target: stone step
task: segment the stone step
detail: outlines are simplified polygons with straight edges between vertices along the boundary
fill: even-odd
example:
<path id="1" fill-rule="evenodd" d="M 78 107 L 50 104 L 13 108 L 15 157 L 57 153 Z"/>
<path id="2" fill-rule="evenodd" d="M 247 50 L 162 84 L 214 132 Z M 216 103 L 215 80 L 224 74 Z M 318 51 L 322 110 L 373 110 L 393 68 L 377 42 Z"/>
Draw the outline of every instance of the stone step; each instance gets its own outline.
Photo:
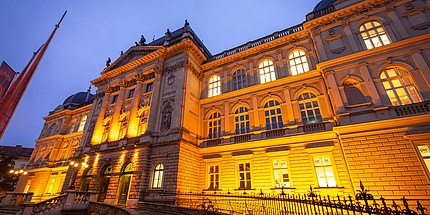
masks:
<path id="1" fill-rule="evenodd" d="M 21 210 L 21 207 L 19 206 L 6 206 L 4 207 L 0 207 L 0 215 L 12 215 L 12 214 L 14 215 Z"/>

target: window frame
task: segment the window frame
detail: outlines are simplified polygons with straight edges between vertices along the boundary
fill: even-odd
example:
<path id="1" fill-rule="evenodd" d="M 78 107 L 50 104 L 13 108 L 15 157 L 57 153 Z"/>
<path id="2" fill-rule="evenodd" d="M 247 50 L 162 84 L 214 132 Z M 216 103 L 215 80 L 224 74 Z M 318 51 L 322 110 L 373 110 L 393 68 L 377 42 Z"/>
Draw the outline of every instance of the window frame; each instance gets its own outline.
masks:
<path id="1" fill-rule="evenodd" d="M 208 98 L 220 95 L 221 93 L 221 77 L 219 75 L 215 74 L 210 77 L 208 83 Z"/>
<path id="2" fill-rule="evenodd" d="M 237 135 L 242 134 L 246 134 L 250 132 L 250 121 L 249 110 L 248 108 L 244 106 L 241 106 L 235 109 L 234 116 L 235 134 Z"/>
<path id="3" fill-rule="evenodd" d="M 382 22 L 377 20 L 369 20 L 367 21 L 362 23 L 358 28 L 359 34 L 363 42 L 366 49 L 368 50 L 390 44 L 393 42 L 390 37 Z M 371 24 L 371 28 L 368 28 L 367 24 Z M 378 43 L 374 44 L 376 41 L 374 40 L 378 40 Z M 374 31 L 374 34 L 369 34 Z M 375 23 L 377 23 L 380 25 L 375 25 Z M 364 33 L 367 36 L 363 36 Z M 386 37 L 387 38 L 382 38 L 382 37 Z M 388 41 L 389 42 L 384 42 L 384 41 Z"/>
<path id="4" fill-rule="evenodd" d="M 164 165 L 161 163 L 159 163 L 154 166 L 152 174 L 151 187 L 153 189 L 162 189 L 164 177 Z M 159 168 L 160 167 L 162 168 Z"/>
<path id="5" fill-rule="evenodd" d="M 271 59 L 266 58 L 266 59 L 261 60 L 258 65 L 258 72 L 259 76 L 260 84 L 262 84 L 270 82 L 277 80 L 276 75 L 275 68 L 275 64 L 273 60 Z M 267 62 L 269 63 L 266 65 L 264 65 L 266 61 Z"/>
<path id="6" fill-rule="evenodd" d="M 281 103 L 275 99 L 270 99 L 265 102 L 263 108 L 264 106 L 264 117 L 266 126 L 266 130 L 271 130 L 283 128 L 284 126 L 282 114 L 281 105 L 280 106 Z M 273 105 L 272 105 L 269 103 L 273 101 Z M 274 110 L 274 114 L 272 114 L 272 110 Z M 273 120 L 274 118 L 276 121 L 275 123 Z M 269 120 L 269 125 L 268 123 Z"/>
<path id="7" fill-rule="evenodd" d="M 208 131 L 208 136 L 207 134 L 208 139 L 213 139 L 220 138 L 221 136 L 221 113 L 219 112 L 214 112 L 210 114 L 207 120 L 207 124 L 208 128 L 207 133 Z"/>
<path id="8" fill-rule="evenodd" d="M 339 184 L 337 178 L 338 176 L 335 167 L 334 158 L 333 160 L 332 154 L 315 154 L 311 156 L 312 161 L 313 171 L 315 175 L 315 178 L 317 182 L 319 188 L 335 188 L 339 187 Z M 324 163 L 323 161 L 321 166 L 316 166 L 315 162 L 315 158 L 317 157 L 323 158 L 328 158 L 330 162 L 330 165 L 324 165 Z M 327 177 L 325 169 L 331 169 L 331 171 L 333 174 L 333 176 L 331 177 Z M 320 177 L 319 178 L 317 169 L 321 169 L 322 168 L 323 169 L 324 177 Z M 320 182 L 320 178 L 325 180 L 326 184 L 326 186 L 321 186 Z M 331 178 L 333 183 L 334 180 L 334 186 L 329 186 L 329 181 L 327 180 Z"/>
<path id="9" fill-rule="evenodd" d="M 416 86 L 413 81 L 411 76 L 407 74 L 407 70 L 401 67 L 394 66 L 396 67 L 389 67 L 382 70 L 379 76 L 383 88 L 392 106 L 397 106 L 410 104 L 422 102 L 422 99 Z M 407 97 L 407 102 L 405 103 L 399 94 L 399 90 L 403 90 L 404 95 L 402 97 Z M 389 76 L 394 73 L 396 76 Z M 409 92 L 414 90 L 414 93 Z M 388 95 L 391 93 L 395 95 Z M 388 72 L 392 71 L 393 73 Z"/>
<path id="10" fill-rule="evenodd" d="M 298 75 L 310 71 L 309 62 L 307 57 L 307 53 L 305 50 L 301 49 L 295 49 L 291 51 L 288 56 L 288 60 L 292 76 Z M 297 51 L 298 55 L 299 56 L 294 56 Z M 301 68 L 302 71 L 299 71 L 298 68 Z M 303 57 L 306 60 L 304 61 L 303 62 Z M 297 61 L 299 60 L 300 62 L 298 63 Z M 302 55 L 300 54 L 303 53 Z"/>
<path id="11" fill-rule="evenodd" d="M 298 97 L 297 102 L 299 109 L 300 116 L 303 124 L 309 124 L 323 122 L 323 118 L 321 114 L 321 110 L 318 99 L 318 96 L 314 93 L 310 91 L 305 91 L 300 93 Z M 311 121 L 310 118 L 309 111 L 312 111 L 312 115 L 315 119 L 315 121 Z M 308 94 L 308 98 L 305 98 L 304 94 Z M 311 107 L 308 107 L 307 104 L 311 104 Z M 317 105 L 316 107 L 315 105 L 315 101 Z M 302 107 L 303 104 L 303 109 Z"/>
<path id="12" fill-rule="evenodd" d="M 252 190 L 252 173 L 251 162 L 249 161 L 240 161 L 236 163 L 237 170 L 237 174 L 238 190 Z M 240 167 L 241 163 L 244 167 L 242 171 L 241 172 Z M 243 180 L 241 178 L 241 174 L 245 174 L 243 175 L 245 176 Z M 245 165 L 248 164 L 249 168 L 249 170 L 246 170 L 247 166 Z M 243 182 L 243 188 L 242 185 L 242 180 Z M 249 173 L 249 178 L 248 176 Z"/>
<path id="13" fill-rule="evenodd" d="M 207 166 L 207 188 L 208 186 L 207 190 L 219 190 L 220 175 L 219 166 L 218 164 L 212 164 Z"/>
<path id="14" fill-rule="evenodd" d="M 276 189 L 291 188 L 291 177 L 288 159 L 284 157 L 279 157 L 281 158 L 274 158 L 270 160 L 270 162 L 272 173 L 274 188 Z M 277 186 L 277 182 L 276 173 L 278 170 L 282 173 L 283 171 L 281 170 L 286 170 L 287 174 L 288 184 L 287 186 Z M 285 161 L 285 163 L 286 167 L 275 168 L 274 166 L 274 162 L 277 161 Z M 282 174 L 282 179 L 283 179 L 281 183 L 285 183 L 283 175 Z"/>
<path id="15" fill-rule="evenodd" d="M 239 90 L 247 87 L 246 73 L 245 69 L 237 69 L 233 72 L 232 77 L 232 90 Z"/>

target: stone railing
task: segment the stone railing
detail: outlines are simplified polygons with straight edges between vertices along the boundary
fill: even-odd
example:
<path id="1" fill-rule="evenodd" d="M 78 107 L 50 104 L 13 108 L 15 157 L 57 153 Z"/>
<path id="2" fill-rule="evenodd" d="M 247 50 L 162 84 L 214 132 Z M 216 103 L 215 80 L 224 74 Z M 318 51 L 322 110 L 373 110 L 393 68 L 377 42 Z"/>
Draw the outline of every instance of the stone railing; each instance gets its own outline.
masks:
<path id="1" fill-rule="evenodd" d="M 0 207 L 9 206 L 18 206 L 24 204 L 22 203 L 30 202 L 32 198 L 33 194 L 34 193 L 24 193 L 10 192 L 6 192 L 6 194 L 3 198 L 0 204 Z"/>
<path id="2" fill-rule="evenodd" d="M 322 123 L 315 123 L 307 124 L 303 125 L 303 130 L 306 134 L 307 133 L 322 132 L 327 130 L 325 126 L 325 123 L 321 122 Z"/>
<path id="3" fill-rule="evenodd" d="M 31 203 L 31 196 L 26 199 L 25 203 L 23 203 L 24 209 L 22 215 L 56 214 L 60 214 L 62 210 L 74 211 L 78 211 L 87 210 L 90 201 L 94 201 L 95 199 L 96 192 L 85 192 L 69 190 L 64 194 L 57 196 L 53 198 L 36 203 Z"/>
<path id="4" fill-rule="evenodd" d="M 330 7 L 325 8 L 321 10 L 314 12 L 312 12 L 306 15 L 306 20 L 308 21 L 322 16 L 330 13 L 335 11 L 336 10 L 334 6 L 330 6 Z"/>
<path id="5" fill-rule="evenodd" d="M 400 117 L 405 116 L 416 115 L 426 113 L 430 113 L 430 104 L 429 102 L 423 103 L 424 102 L 420 103 L 417 103 L 405 105 L 397 106 L 392 107 L 397 117 L 398 116 Z"/>
<path id="6" fill-rule="evenodd" d="M 303 30 L 303 28 L 302 24 L 300 24 L 280 31 L 275 32 L 272 34 L 247 43 L 228 50 L 226 50 L 209 58 L 208 61 L 214 61 L 237 53 L 246 50 L 260 45 L 271 41 L 281 37 L 283 37 L 296 32 Z"/>

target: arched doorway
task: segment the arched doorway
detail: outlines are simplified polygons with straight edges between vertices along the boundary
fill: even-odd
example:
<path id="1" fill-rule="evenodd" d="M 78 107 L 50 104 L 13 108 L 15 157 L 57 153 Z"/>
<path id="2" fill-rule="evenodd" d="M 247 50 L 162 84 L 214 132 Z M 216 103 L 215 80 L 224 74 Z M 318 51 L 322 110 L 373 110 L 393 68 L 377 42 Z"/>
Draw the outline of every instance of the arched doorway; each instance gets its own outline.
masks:
<path id="1" fill-rule="evenodd" d="M 82 177 L 82 183 L 81 181 L 80 191 L 87 191 L 89 190 L 90 180 L 91 182 L 92 173 L 93 169 L 91 167 L 89 168 L 88 169 L 84 171 L 84 173 Z"/>
<path id="2" fill-rule="evenodd" d="M 129 163 L 125 165 L 122 170 L 119 185 L 118 204 L 126 204 L 126 203 L 128 196 L 131 180 L 133 171 L 133 167 L 132 163 Z"/>
<path id="3" fill-rule="evenodd" d="M 97 202 L 104 202 L 108 190 L 109 184 L 110 179 L 112 171 L 112 166 L 110 165 L 108 166 L 106 166 L 102 172 L 101 178 L 99 186 L 99 194 L 97 200 Z"/>

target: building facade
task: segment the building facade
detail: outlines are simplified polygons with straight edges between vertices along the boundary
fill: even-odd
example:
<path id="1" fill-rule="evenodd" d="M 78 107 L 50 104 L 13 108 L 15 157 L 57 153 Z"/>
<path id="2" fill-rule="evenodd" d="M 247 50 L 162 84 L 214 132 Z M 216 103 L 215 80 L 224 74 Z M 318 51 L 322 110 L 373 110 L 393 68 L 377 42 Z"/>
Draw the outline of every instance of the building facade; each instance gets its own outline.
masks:
<path id="1" fill-rule="evenodd" d="M 70 96 L 60 105 L 50 112 L 48 116 L 44 117 L 45 123 L 40 135 L 36 142 L 35 148 L 26 167 L 27 174 L 21 176 L 16 189 L 17 192 L 34 192 L 32 201 L 40 201 L 48 199 L 58 195 L 69 187 L 71 179 L 68 180 L 69 183 L 65 183 L 66 178 L 66 174 L 69 168 L 75 169 L 83 166 L 81 162 L 77 167 L 69 164 L 73 160 L 74 154 L 80 143 L 88 115 L 92 106 L 92 101 L 94 97 L 89 90 L 86 92 L 79 92 Z"/>
<path id="2" fill-rule="evenodd" d="M 84 162 L 89 167 L 68 168 L 67 180 L 80 190 L 98 192 L 98 202 L 135 206 L 139 201 L 155 200 L 164 193 L 191 192 L 252 192 L 304 194 L 312 186 L 317 193 L 343 196 L 354 195 L 360 188 L 360 181 L 376 195 L 392 198 L 429 199 L 430 193 L 430 41 L 430 1 L 392 0 L 323 0 L 306 17 L 306 21 L 215 55 L 211 54 L 186 21 L 183 27 L 147 44 L 144 39 L 111 63 L 91 82 L 97 89 L 79 147 L 75 156 L 76 162 Z"/>

